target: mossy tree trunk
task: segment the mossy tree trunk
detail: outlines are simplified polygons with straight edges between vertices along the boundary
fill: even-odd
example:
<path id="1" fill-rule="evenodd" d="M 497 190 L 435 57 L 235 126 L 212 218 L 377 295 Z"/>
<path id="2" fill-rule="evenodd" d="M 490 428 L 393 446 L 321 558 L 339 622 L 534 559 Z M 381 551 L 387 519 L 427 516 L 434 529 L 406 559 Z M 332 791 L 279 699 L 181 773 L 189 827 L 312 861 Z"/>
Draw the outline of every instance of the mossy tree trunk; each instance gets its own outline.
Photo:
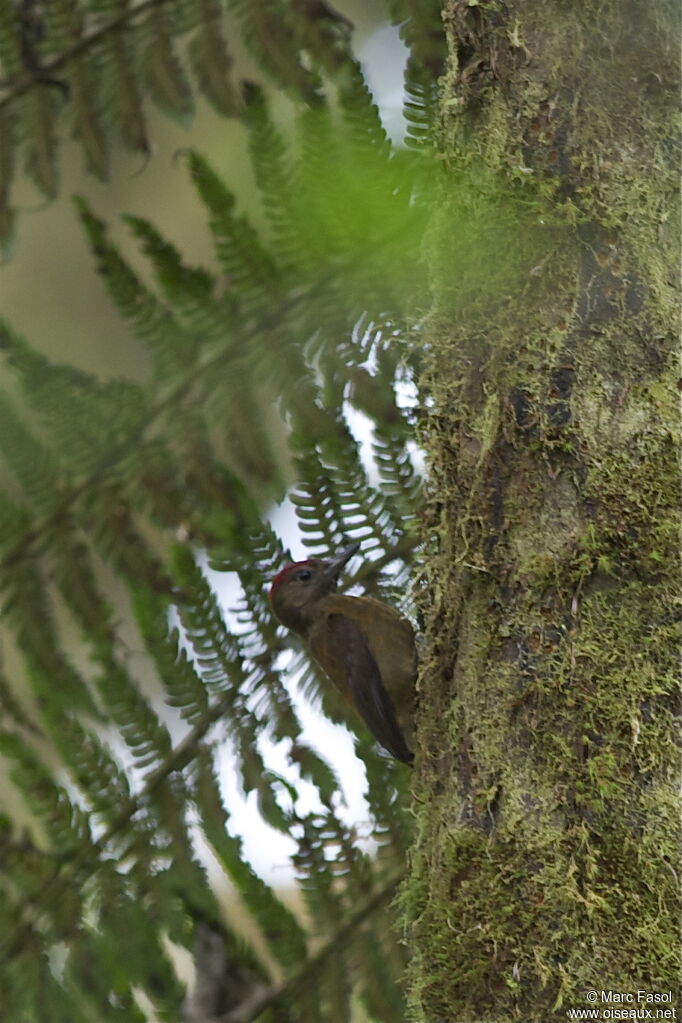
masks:
<path id="1" fill-rule="evenodd" d="M 415 953 L 410 977 L 414 1018 L 424 1022 L 566 1020 L 566 1010 L 591 1008 L 586 990 L 611 991 L 634 997 L 628 1008 L 652 1007 L 637 992 L 672 993 L 674 1009 L 679 964 L 677 679 L 678 501 L 676 438 L 677 216 L 677 4 L 628 0 L 451 1 L 444 10 L 453 61 L 444 88 L 442 153 L 447 169 L 441 213 L 431 235 L 436 302 L 424 332 L 430 405 L 423 438 L 431 462 L 424 530 L 432 551 L 422 589 L 425 635 L 420 682 L 420 748 L 414 780 L 419 832 L 403 897 L 407 932 Z"/>

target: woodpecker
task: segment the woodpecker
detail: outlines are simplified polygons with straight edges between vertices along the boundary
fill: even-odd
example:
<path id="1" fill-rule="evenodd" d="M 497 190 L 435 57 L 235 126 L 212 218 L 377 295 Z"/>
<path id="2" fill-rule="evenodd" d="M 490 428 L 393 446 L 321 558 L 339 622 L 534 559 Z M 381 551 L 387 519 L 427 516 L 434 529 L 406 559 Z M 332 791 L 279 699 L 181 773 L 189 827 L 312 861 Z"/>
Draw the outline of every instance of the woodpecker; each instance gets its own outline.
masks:
<path id="1" fill-rule="evenodd" d="M 411 733 L 415 698 L 416 650 L 412 625 L 393 608 L 372 598 L 341 595 L 335 592 L 341 571 L 361 545 L 354 543 L 329 560 L 311 559 L 289 564 L 274 577 L 269 594 L 272 610 L 280 622 L 305 640 L 312 656 L 343 696 L 351 703 L 379 744 L 400 762 L 411 763 L 413 758 L 404 736 Z"/>

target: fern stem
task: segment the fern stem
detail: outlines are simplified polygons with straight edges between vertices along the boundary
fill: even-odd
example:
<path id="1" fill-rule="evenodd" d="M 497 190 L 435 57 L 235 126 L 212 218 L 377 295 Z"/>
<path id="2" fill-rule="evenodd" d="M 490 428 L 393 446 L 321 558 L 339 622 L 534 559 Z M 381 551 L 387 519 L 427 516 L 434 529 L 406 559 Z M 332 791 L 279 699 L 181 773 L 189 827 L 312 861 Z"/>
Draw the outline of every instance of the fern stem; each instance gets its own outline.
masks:
<path id="1" fill-rule="evenodd" d="M 72 856 L 60 856 L 50 878 L 46 880 L 37 898 L 27 898 L 15 908 L 16 917 L 20 919 L 26 910 L 33 908 L 37 912 L 45 909 L 60 897 L 69 881 L 68 869 L 72 872 L 84 863 L 86 854 L 105 849 L 108 843 L 129 824 L 146 799 L 173 773 L 183 769 L 195 756 L 198 745 L 212 725 L 221 718 L 233 697 L 231 692 L 218 701 L 187 736 L 158 768 L 152 772 L 139 792 L 128 800 L 101 837 L 86 848 L 80 845 Z M 17 928 L 5 950 L 0 949 L 0 962 L 8 961 L 21 951 L 34 925 L 27 922 Z"/>
<path id="2" fill-rule="evenodd" d="M 388 881 L 347 918 L 334 934 L 315 954 L 310 957 L 285 981 L 273 986 L 256 1000 L 250 1002 L 244 1014 L 238 1014 L 233 1011 L 224 1016 L 216 1018 L 215 1023 L 254 1023 L 262 1013 L 293 991 L 312 974 L 319 971 L 323 964 L 344 945 L 356 929 L 360 927 L 378 907 L 388 900 L 404 876 L 404 869 L 390 876 Z"/>
<path id="3" fill-rule="evenodd" d="M 108 34 L 129 23 L 139 15 L 157 7 L 161 7 L 173 2 L 173 0 L 145 0 L 133 8 L 128 8 L 112 19 L 82 38 L 76 43 L 61 54 L 40 67 L 40 76 L 32 75 L 27 75 L 21 78 L 7 93 L 0 101 L 0 110 L 9 105 L 15 99 L 27 92 L 35 85 L 44 85 L 54 72 L 65 66 L 74 58 L 88 51 L 90 47 L 95 45 Z"/>

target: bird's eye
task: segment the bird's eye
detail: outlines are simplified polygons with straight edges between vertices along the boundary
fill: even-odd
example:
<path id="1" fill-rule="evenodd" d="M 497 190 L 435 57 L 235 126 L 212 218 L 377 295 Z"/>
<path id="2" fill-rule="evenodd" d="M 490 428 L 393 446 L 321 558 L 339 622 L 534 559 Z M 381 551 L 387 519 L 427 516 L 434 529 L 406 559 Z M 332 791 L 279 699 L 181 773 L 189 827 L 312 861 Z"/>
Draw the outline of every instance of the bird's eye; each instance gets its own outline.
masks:
<path id="1" fill-rule="evenodd" d="M 302 570 L 297 573 L 297 578 L 302 581 L 307 581 L 311 579 L 312 575 L 311 570 Z"/>

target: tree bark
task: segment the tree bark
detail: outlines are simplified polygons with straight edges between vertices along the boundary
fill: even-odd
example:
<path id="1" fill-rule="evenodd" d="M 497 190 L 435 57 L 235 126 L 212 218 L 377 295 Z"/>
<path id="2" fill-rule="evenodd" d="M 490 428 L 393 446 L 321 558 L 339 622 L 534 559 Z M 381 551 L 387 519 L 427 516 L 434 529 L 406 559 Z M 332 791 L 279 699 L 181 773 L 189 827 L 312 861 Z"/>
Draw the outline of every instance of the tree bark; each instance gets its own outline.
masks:
<path id="1" fill-rule="evenodd" d="M 423 438 L 431 469 L 424 521 L 427 566 L 419 597 L 426 625 L 420 672 L 419 748 L 414 785 L 419 831 L 402 905 L 414 952 L 410 980 L 413 1015 L 420 1021 L 559 1021 L 573 1008 L 682 1008 L 676 998 L 679 972 L 678 643 L 678 495 L 675 351 L 678 301 L 677 114 L 679 87 L 677 6 L 664 1 L 450 0 L 443 13 L 453 56 L 443 86 L 442 155 L 446 169 L 440 213 L 430 235 L 435 304 L 424 331 L 426 412 Z"/>

